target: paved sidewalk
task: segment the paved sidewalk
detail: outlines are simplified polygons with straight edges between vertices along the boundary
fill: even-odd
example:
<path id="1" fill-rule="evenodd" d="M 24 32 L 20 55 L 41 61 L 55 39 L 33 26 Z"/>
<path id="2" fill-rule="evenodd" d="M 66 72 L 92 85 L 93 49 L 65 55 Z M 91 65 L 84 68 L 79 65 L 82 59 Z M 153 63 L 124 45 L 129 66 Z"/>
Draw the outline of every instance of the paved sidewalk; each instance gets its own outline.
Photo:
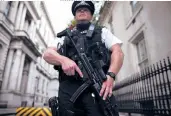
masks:
<path id="1" fill-rule="evenodd" d="M 0 116 L 2 115 L 3 116 L 15 116 L 16 110 L 18 108 L 0 108 Z M 39 108 L 43 108 L 41 107 L 46 108 L 50 108 L 46 106 L 42 106 Z M 31 108 L 31 107 L 30 106 L 30 108 Z M 35 106 L 35 108 L 36 108 L 36 107 Z"/>
<path id="2" fill-rule="evenodd" d="M 127 113 L 119 113 L 119 116 L 129 116 L 125 114 Z"/>
<path id="3" fill-rule="evenodd" d="M 5 114 L 12 114 L 7 116 L 16 116 L 14 115 L 16 113 L 16 108 L 0 108 L 0 115 L 2 115 L 3 114 L 5 116 Z M 12 115 L 13 114 L 13 115 Z"/>
<path id="4" fill-rule="evenodd" d="M 119 116 L 130 116 L 128 115 L 130 114 L 121 112 L 120 111 Z M 141 114 L 131 113 L 131 116 L 145 116 Z"/>
<path id="5" fill-rule="evenodd" d="M 0 115 L 1 115 L 5 116 L 6 113 L 6 116 L 11 116 L 15 116 L 16 110 L 16 108 L 0 108 Z M 121 113 L 123 112 L 119 113 L 119 116 L 128 116 L 128 113 Z M 141 116 L 143 115 L 133 114 L 131 115 L 134 116 Z M 9 115 L 7 115 L 7 114 L 8 114 Z"/>

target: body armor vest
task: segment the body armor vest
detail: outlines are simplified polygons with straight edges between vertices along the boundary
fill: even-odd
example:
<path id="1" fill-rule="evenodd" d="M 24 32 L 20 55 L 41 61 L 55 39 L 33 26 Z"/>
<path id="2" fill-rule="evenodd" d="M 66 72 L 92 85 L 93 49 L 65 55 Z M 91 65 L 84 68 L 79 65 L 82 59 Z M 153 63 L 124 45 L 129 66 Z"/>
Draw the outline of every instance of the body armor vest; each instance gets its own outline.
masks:
<path id="1" fill-rule="evenodd" d="M 72 31 L 73 37 L 73 39 L 76 45 L 80 52 L 82 52 L 86 53 L 87 57 L 93 58 L 91 59 L 93 60 L 102 59 L 105 64 L 106 62 L 106 64 L 103 68 L 105 73 L 106 73 L 109 67 L 110 61 L 110 53 L 108 49 L 106 48 L 104 43 L 102 43 L 101 32 L 102 34 L 102 27 L 98 26 L 96 26 L 94 30 L 93 34 L 91 38 L 87 38 L 86 36 L 87 30 L 80 32 L 78 30 L 74 30 Z M 73 46 L 70 41 L 67 37 L 65 37 L 64 42 L 64 43 L 58 51 L 58 53 L 67 57 L 73 60 L 78 64 L 79 59 L 78 59 L 75 48 Z M 74 77 L 68 76 L 62 71 L 61 66 L 55 66 L 54 68 L 59 71 L 59 82 L 64 80 L 76 78 L 78 75 L 77 76 L 75 75 Z M 101 51 L 100 53 L 96 53 L 99 51 L 93 50 L 96 48 L 92 47 L 92 46 L 96 44 L 97 43 L 101 46 L 97 49 L 100 49 Z M 80 78 L 79 76 L 78 78 Z M 84 72 L 83 73 L 84 75 Z"/>

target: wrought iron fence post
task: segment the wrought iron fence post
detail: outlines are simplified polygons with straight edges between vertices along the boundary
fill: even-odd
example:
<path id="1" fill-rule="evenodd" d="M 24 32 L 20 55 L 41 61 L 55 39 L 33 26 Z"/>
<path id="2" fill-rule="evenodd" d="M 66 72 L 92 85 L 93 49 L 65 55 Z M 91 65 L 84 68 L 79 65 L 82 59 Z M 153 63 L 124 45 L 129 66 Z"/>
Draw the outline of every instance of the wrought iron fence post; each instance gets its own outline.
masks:
<path id="1" fill-rule="evenodd" d="M 141 71 L 134 74 L 130 77 L 126 78 L 125 80 L 118 83 L 118 85 L 116 82 L 116 85 L 114 89 L 114 93 L 116 92 L 115 96 L 116 96 L 118 103 L 120 112 L 127 112 L 129 116 L 131 116 L 131 113 L 137 113 L 142 114 L 145 116 L 171 116 L 171 65 L 170 60 L 171 59 L 167 58 L 167 63 L 165 59 L 164 60 L 150 66 Z"/>

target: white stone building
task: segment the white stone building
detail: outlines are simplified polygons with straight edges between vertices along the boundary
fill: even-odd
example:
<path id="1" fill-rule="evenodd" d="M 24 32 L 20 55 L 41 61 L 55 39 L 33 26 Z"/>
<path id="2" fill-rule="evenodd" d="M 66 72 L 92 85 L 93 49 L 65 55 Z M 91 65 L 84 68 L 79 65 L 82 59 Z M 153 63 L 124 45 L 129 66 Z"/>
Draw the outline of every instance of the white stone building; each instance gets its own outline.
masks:
<path id="1" fill-rule="evenodd" d="M 169 1 L 154 2 L 146 1 L 116 1 L 112 2 L 107 1 L 109 2 L 105 2 L 104 6 L 101 10 L 100 14 L 99 23 L 109 28 L 117 37 L 123 41 L 122 49 L 125 55 L 124 62 L 121 70 L 118 75 L 118 80 L 122 80 L 127 77 L 128 77 L 148 65 L 153 64 L 164 58 L 167 58 L 167 56 L 171 56 L 171 2 Z"/>
<path id="2" fill-rule="evenodd" d="M 31 106 L 34 101 L 34 105 L 43 105 L 47 102 L 49 94 L 52 96 L 57 94 L 58 83 L 57 79 L 58 75 L 57 71 L 54 70 L 52 65 L 50 65 L 42 59 L 42 54 L 43 50 L 47 48 L 48 45 L 53 38 L 54 40 L 56 35 L 47 12 L 46 5 L 41 1 L 0 1 L 0 107 L 12 107 L 27 106 Z M 52 79 L 54 86 L 50 88 L 54 93 L 47 93 L 51 90 L 47 89 L 51 82 Z M 54 90 L 55 88 L 56 92 L 53 91 Z"/>

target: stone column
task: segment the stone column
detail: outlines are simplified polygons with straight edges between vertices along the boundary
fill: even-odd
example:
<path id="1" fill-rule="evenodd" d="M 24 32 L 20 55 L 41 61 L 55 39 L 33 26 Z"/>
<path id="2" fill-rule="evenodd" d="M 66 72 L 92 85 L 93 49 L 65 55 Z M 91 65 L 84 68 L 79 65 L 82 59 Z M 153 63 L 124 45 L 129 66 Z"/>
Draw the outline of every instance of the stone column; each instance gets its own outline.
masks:
<path id="1" fill-rule="evenodd" d="M 28 62 L 26 61 L 23 71 L 21 84 L 20 87 L 20 89 L 21 93 L 25 93 L 26 91 L 28 79 L 28 74 L 29 70 L 30 62 Z"/>
<path id="2" fill-rule="evenodd" d="M 34 23 L 34 20 L 32 20 L 28 30 L 28 33 L 31 39 L 32 36 Z"/>
<path id="3" fill-rule="evenodd" d="M 9 82 L 9 86 L 7 87 L 11 90 L 15 90 L 16 89 L 16 85 L 18 80 L 17 79 L 19 73 L 19 69 L 21 60 L 21 56 L 22 52 L 21 49 L 17 49 L 17 50 L 14 55 L 15 59 L 12 61 L 14 62 L 12 68 L 11 67 L 11 72 Z"/>
<path id="4" fill-rule="evenodd" d="M 24 4 L 22 1 L 20 1 L 19 8 L 18 10 L 16 19 L 15 24 L 15 28 L 16 30 L 19 29 L 20 24 L 21 20 L 22 13 Z"/>
<path id="5" fill-rule="evenodd" d="M 42 16 L 40 23 L 40 33 L 43 35 L 45 28 L 44 30 L 45 26 L 45 21 L 43 17 Z"/>
<path id="6" fill-rule="evenodd" d="M 34 61 L 33 65 L 34 63 L 33 70 L 35 72 L 31 72 L 34 74 L 31 76 L 31 84 L 32 82 L 30 92 L 32 94 L 34 94 L 34 90 L 36 89 L 35 86 L 35 79 L 38 75 L 37 71 L 36 70 L 36 63 Z"/>
<path id="7" fill-rule="evenodd" d="M 44 43 L 49 43 L 47 42 L 49 38 L 48 39 L 49 34 L 49 30 L 45 30 L 47 31 L 45 37 L 44 41 L 46 42 Z"/>
<path id="8" fill-rule="evenodd" d="M 9 20 L 13 23 L 15 22 L 16 15 L 18 7 L 18 5 L 19 1 L 14 1 L 13 0 L 12 5 L 9 12 L 9 17 L 8 15 Z"/>
<path id="9" fill-rule="evenodd" d="M 20 67 L 19 70 L 19 75 L 17 81 L 18 79 L 17 84 L 17 89 L 15 90 L 20 91 L 21 82 L 23 71 L 24 64 L 25 60 L 25 53 L 23 52 L 22 54 Z"/>
<path id="10" fill-rule="evenodd" d="M 24 6 L 21 18 L 20 28 L 18 29 L 23 30 L 24 26 L 25 20 L 27 9 L 27 8 L 24 4 Z"/>
<path id="11" fill-rule="evenodd" d="M 8 2 L 6 1 L 0 1 L 0 12 L 3 12 L 3 14 L 7 6 Z"/>
<path id="12" fill-rule="evenodd" d="M 36 28 L 36 24 L 34 23 L 33 27 L 32 36 L 33 37 L 31 37 L 33 41 L 35 40 Z"/>
<path id="13" fill-rule="evenodd" d="M 27 33 L 28 30 L 28 28 L 29 24 L 28 21 L 25 21 L 24 25 L 24 29 Z"/>
<path id="14" fill-rule="evenodd" d="M 2 88 L 3 90 L 7 89 L 9 79 L 10 71 L 11 71 L 11 67 L 13 59 L 14 53 L 14 49 L 10 49 L 8 54 L 5 68 L 4 73 L 3 81 L 2 84 Z"/>
<path id="15" fill-rule="evenodd" d="M 22 81 L 20 89 L 21 93 L 25 93 L 27 80 L 28 76 L 28 71 L 26 70 L 24 70 L 23 73 Z"/>
<path id="16" fill-rule="evenodd" d="M 34 69 L 35 71 L 34 66 L 34 62 L 32 60 L 30 65 L 28 77 L 27 86 L 26 92 L 29 93 L 31 93 L 31 89 L 32 79 L 34 75 Z"/>

